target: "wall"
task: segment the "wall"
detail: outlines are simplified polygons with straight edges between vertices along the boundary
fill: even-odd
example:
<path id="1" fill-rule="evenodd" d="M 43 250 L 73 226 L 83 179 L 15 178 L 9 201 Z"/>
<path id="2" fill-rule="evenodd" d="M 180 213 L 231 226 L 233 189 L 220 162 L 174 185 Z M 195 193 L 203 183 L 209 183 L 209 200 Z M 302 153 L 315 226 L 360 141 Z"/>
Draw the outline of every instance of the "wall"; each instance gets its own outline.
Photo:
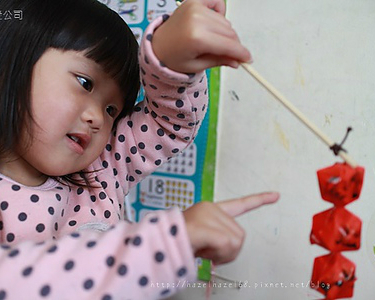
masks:
<path id="1" fill-rule="evenodd" d="M 212 300 L 236 299 L 240 300 L 259 299 L 316 299 L 320 296 L 308 287 L 314 258 L 327 252 L 321 248 L 308 242 L 313 215 L 330 207 L 330 203 L 321 200 L 315 171 L 340 160 L 319 140 L 242 69 L 234 70 L 223 67 L 222 72 L 217 171 L 215 196 L 217 201 L 268 190 L 278 190 L 282 196 L 278 204 L 262 208 L 239 218 L 239 223 L 246 229 L 247 238 L 241 253 L 236 261 L 215 270 L 218 274 L 247 283 L 247 288 L 233 289 L 228 287 L 214 288 Z M 343 254 L 357 264 L 357 278 L 354 299 L 374 299 L 375 257 L 373 247 L 375 243 L 375 155 L 375 1 L 371 0 L 287 0 L 228 0 L 228 16 L 243 42 L 252 52 L 254 59 L 253 67 L 277 88 L 331 138 L 337 142 L 342 140 L 349 125 L 354 128 L 344 146 L 351 156 L 366 169 L 365 180 L 360 199 L 346 207 L 362 219 L 362 248 L 358 251 Z M 173 300 L 192 299 L 205 299 L 205 289 L 192 287 L 176 296 Z"/>

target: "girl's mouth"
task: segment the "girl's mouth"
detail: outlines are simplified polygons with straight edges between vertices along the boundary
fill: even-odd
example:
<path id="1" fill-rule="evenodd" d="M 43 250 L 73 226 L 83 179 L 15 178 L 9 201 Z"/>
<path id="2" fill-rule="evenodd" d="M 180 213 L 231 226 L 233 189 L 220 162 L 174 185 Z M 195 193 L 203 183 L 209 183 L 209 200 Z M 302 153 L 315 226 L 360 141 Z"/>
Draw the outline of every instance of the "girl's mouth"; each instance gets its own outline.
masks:
<path id="1" fill-rule="evenodd" d="M 75 136 L 67 135 L 70 139 L 79 144 L 79 138 Z"/>
<path id="2" fill-rule="evenodd" d="M 84 150 L 86 149 L 90 142 L 91 138 L 90 136 L 86 134 L 76 133 L 71 133 L 73 134 L 68 134 L 66 135 L 71 142 L 70 144 L 73 151 L 78 153 L 79 154 L 83 154 Z"/>

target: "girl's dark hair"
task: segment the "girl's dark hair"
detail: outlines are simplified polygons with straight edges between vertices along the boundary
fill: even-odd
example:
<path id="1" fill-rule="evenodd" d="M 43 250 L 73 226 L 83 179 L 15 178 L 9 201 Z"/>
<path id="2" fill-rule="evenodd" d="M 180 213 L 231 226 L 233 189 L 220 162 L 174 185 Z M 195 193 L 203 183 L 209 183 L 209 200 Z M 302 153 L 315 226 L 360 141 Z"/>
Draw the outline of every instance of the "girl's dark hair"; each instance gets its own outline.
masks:
<path id="1" fill-rule="evenodd" d="M 18 145 L 23 130 L 27 130 L 31 133 L 31 126 L 33 121 L 30 102 L 31 80 L 34 65 L 48 48 L 54 48 L 64 50 L 86 51 L 85 56 L 92 59 L 103 67 L 104 71 L 117 81 L 124 96 L 124 107 L 117 120 L 131 113 L 137 97 L 140 86 L 138 56 L 138 44 L 132 32 L 118 14 L 96 0 L 0 0 L 0 8 L 3 13 L 3 17 L 0 21 L 0 158 L 4 158 L 10 153 L 14 152 Z M 9 12 L 9 20 L 4 19 L 4 12 Z"/>

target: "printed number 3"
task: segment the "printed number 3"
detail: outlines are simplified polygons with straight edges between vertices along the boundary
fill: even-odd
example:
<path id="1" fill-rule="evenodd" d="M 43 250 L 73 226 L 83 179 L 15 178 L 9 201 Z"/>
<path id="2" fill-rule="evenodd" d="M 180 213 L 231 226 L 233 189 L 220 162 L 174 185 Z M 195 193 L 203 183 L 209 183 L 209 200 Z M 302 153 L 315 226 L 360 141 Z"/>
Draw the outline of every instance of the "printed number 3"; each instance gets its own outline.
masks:
<path id="1" fill-rule="evenodd" d="M 167 1 L 165 0 L 161 0 L 156 4 L 160 7 L 164 7 L 165 6 Z"/>

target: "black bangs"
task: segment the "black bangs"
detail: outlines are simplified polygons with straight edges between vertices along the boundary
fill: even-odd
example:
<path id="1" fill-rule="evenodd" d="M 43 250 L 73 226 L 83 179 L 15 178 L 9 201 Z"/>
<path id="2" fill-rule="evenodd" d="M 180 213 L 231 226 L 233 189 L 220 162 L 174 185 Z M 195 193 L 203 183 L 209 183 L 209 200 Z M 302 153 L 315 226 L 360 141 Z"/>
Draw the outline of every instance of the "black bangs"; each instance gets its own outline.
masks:
<path id="1" fill-rule="evenodd" d="M 0 0 L 0 11 L 10 11 L 17 10 L 22 12 L 22 20 L 13 18 L 9 20 L 0 22 L 0 157 L 15 150 L 24 129 L 31 131 L 32 117 L 30 102 L 31 84 L 34 65 L 48 48 L 55 48 L 65 50 L 83 51 L 87 57 L 98 63 L 108 75 L 117 81 L 124 96 L 124 108 L 116 121 L 132 112 L 140 87 L 138 55 L 138 44 L 130 29 L 118 14 L 97 0 Z"/>
<path id="2" fill-rule="evenodd" d="M 60 9 L 56 11 L 56 19 L 61 21 L 55 23 L 56 27 L 53 33 L 52 41 L 50 46 L 54 48 L 66 50 L 86 51 L 86 57 L 90 58 L 102 66 L 105 72 L 117 81 L 125 98 L 124 107 L 121 117 L 131 112 L 138 94 L 140 85 L 138 57 L 138 44 L 131 30 L 118 14 L 96 0 L 64 0 L 55 1 L 47 0 L 50 2 L 59 2 Z"/>
<path id="3" fill-rule="evenodd" d="M 118 120 L 131 113 L 135 104 L 140 87 L 138 55 L 138 44 L 130 29 L 118 14 L 97 0 L 0 0 L 0 12 L 16 10 L 22 12 L 22 18 L 0 21 L 0 159 L 7 158 L 9 154 L 15 153 L 26 129 L 32 137 L 33 129 L 33 116 L 30 101 L 32 79 L 34 66 L 43 54 L 50 48 L 65 50 L 83 51 L 86 56 L 102 66 L 103 70 L 117 82 L 124 96 L 124 107 L 119 116 L 115 121 L 114 127 Z M 84 183 L 77 181 L 72 176 L 62 176 L 61 180 L 81 186 L 85 185 L 90 186 L 83 172 Z M 27 144 L 21 146 L 27 148 Z"/>

